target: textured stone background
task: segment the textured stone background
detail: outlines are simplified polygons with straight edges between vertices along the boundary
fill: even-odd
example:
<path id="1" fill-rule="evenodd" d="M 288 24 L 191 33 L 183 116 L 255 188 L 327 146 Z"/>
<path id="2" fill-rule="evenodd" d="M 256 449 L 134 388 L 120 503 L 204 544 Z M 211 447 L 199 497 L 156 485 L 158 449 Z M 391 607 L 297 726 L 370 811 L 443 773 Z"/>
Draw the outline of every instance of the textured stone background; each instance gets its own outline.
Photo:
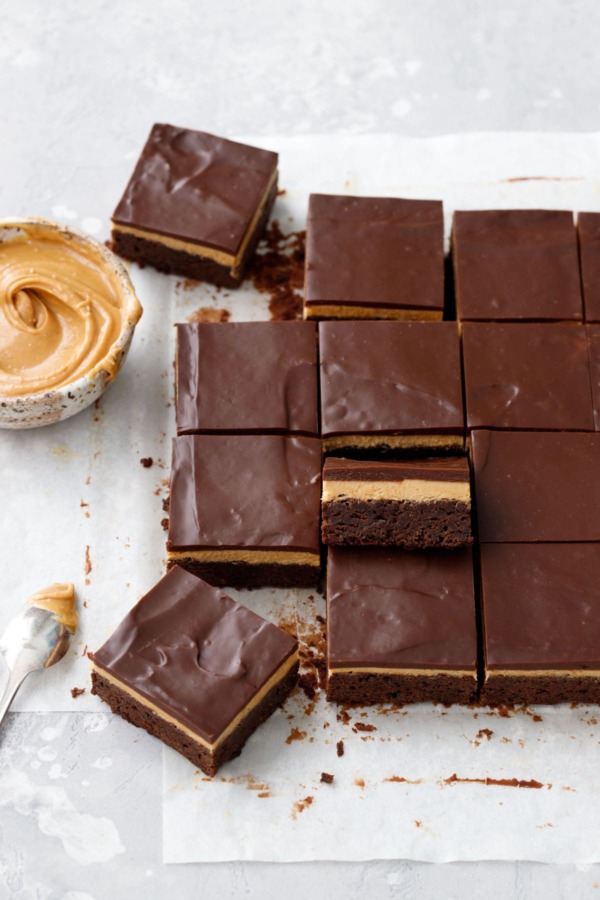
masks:
<path id="1" fill-rule="evenodd" d="M 20 0 L 3 6 L 0 18 L 0 191 L 2 214 L 44 214 L 68 220 L 74 208 L 89 231 L 102 235 L 116 198 L 104 189 L 107 183 L 123 183 L 152 121 L 164 120 L 226 134 L 393 132 L 420 136 L 480 130 L 592 131 L 598 129 L 600 69 L 598 46 L 600 6 L 595 0 L 358 0 L 217 0 L 125 0 L 121 2 Z M 159 747 L 148 747 L 148 767 L 129 771 L 127 757 L 113 762 L 123 776 L 121 782 L 82 779 L 79 789 L 100 818 L 109 810 L 127 851 L 107 863 L 93 856 L 84 867 L 65 852 L 65 840 L 74 840 L 80 823 L 75 817 L 70 831 L 56 825 L 48 810 L 65 800 L 60 777 L 85 763 L 102 770 L 106 763 L 98 742 L 86 739 L 100 731 L 114 757 L 123 723 L 90 717 L 12 716 L 3 739 L 0 758 L 0 783 L 20 770 L 23 746 L 33 760 L 67 767 L 54 769 L 57 794 L 32 789 L 36 766 L 28 762 L 29 788 L 5 803 L 0 788 L 0 898 L 74 900 L 142 897 L 207 897 L 366 898 L 578 898 L 598 896 L 600 868 L 488 862 L 439 866 L 402 862 L 285 865 L 249 864 L 161 867 L 159 792 L 150 775 Z M 83 843 L 104 827 L 101 818 L 88 824 Z M 128 803 L 118 805 L 126 785 Z"/>

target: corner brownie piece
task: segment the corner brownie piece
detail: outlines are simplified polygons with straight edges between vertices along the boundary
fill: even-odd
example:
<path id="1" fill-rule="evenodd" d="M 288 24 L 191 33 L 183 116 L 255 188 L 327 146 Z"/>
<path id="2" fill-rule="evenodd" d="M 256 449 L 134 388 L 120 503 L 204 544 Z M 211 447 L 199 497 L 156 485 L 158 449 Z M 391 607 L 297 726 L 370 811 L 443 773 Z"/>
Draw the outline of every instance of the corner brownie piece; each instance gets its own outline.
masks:
<path id="1" fill-rule="evenodd" d="M 600 322 L 600 212 L 579 212 L 577 222 L 585 318 L 589 322 Z"/>
<path id="2" fill-rule="evenodd" d="M 600 703 L 600 545 L 593 543 L 558 543 L 518 544 L 507 543 L 481 545 L 481 574 L 484 639 L 485 676 L 481 699 L 490 704 L 518 704 L 571 702 Z"/>
<path id="3" fill-rule="evenodd" d="M 296 683 L 298 668 L 298 643 L 282 630 L 189 573 L 175 567 L 129 612 L 115 632 L 92 657 L 92 692 L 108 703 L 113 712 L 174 748 L 209 776 L 214 776 L 221 765 L 239 754 L 249 736 L 286 698 Z"/>
<path id="4" fill-rule="evenodd" d="M 502 321 L 581 321 L 583 316 L 576 231 L 572 212 L 547 210 L 486 210 L 482 211 L 458 211 L 453 215 L 452 252 L 458 318 L 462 321 L 475 320 Z"/>
<path id="5" fill-rule="evenodd" d="M 408 703 L 430 701 L 449 703 L 469 703 L 477 689 L 477 642 L 472 557 L 469 549 L 451 552 L 435 550 L 425 552 L 368 548 L 347 548 L 329 547 L 328 559 L 327 598 L 327 655 L 328 661 L 327 698 L 335 702 L 367 704 L 391 702 Z"/>
<path id="6" fill-rule="evenodd" d="M 587 337 L 585 327 L 577 324 L 491 323 L 465 323 L 462 328 L 462 344 L 467 424 L 469 430 L 477 428 L 521 430 L 594 431 L 594 425 Z"/>
<path id="7" fill-rule="evenodd" d="M 277 191 L 277 154 L 205 133 L 157 123 L 152 130 L 127 187 L 112 217 L 112 247 L 120 256 L 142 264 L 148 264 L 163 272 L 172 273 L 229 287 L 237 287 L 242 281 L 247 264 L 266 225 Z"/>
<path id="8" fill-rule="evenodd" d="M 471 530 L 470 473 L 467 457 L 439 457 L 400 461 L 360 461 L 341 458 L 325 459 L 322 481 L 322 539 L 325 544 L 353 545 L 397 546 L 409 549 L 424 549 L 438 547 L 453 548 L 472 544 Z"/>
<path id="9" fill-rule="evenodd" d="M 179 434 L 194 433 L 264 433 L 318 435 L 317 380 L 317 336 L 315 324 L 306 322 L 248 322 L 220 324 L 177 324 L 176 380 L 177 384 L 177 430 Z"/>
<path id="10" fill-rule="evenodd" d="M 455 322 L 320 322 L 319 327 L 321 407 L 321 433 L 325 451 L 334 451 L 352 457 L 358 452 L 393 451 L 455 452 L 462 449 L 464 426 L 459 341 L 457 326 Z"/>
<path id="11" fill-rule="evenodd" d="M 479 539 L 483 542 L 567 542 L 600 541 L 600 433 L 510 432 L 477 430 L 472 433 L 472 448 L 476 513 Z"/>
<path id="12" fill-rule="evenodd" d="M 272 586 L 278 587 L 317 586 L 320 570 L 319 515 L 320 511 L 321 443 L 312 438 L 265 435 L 185 435 L 173 439 L 173 445 L 167 550 L 169 566 L 177 564 L 215 585 L 243 587 Z"/>
<path id="13" fill-rule="evenodd" d="M 305 318 L 334 319 L 442 319 L 444 301 L 443 205 L 440 201 L 326 195 L 312 194 L 309 199 L 307 231 L 305 297 Z"/>

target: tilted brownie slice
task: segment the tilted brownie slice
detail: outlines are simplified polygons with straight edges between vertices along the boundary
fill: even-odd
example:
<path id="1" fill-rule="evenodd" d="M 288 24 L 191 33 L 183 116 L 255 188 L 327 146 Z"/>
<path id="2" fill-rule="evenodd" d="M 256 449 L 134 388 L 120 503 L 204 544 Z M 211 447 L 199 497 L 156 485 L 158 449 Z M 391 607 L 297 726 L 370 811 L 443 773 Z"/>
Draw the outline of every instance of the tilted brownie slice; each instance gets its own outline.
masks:
<path id="1" fill-rule="evenodd" d="M 492 704 L 520 704 L 573 702 L 600 703 L 600 543 L 551 543 L 523 544 L 507 543 L 481 545 L 481 591 L 483 615 L 485 678 L 482 690 L 482 701 Z"/>
<path id="2" fill-rule="evenodd" d="M 317 585 L 320 572 L 319 516 L 320 512 L 321 442 L 312 438 L 265 435 L 184 435 L 174 439 L 169 508 L 168 565 L 178 564 L 213 584 L 242 587 L 275 586 L 288 587 Z"/>
<path id="3" fill-rule="evenodd" d="M 309 199 L 305 292 L 305 318 L 328 319 L 442 319 L 444 302 L 443 207 L 441 201 L 343 196 L 312 194 Z"/>
<path id="4" fill-rule="evenodd" d="M 392 702 L 408 703 L 430 701 L 449 703 L 469 703 L 477 691 L 477 640 L 472 557 L 470 549 L 455 550 L 406 551 L 397 549 L 329 547 L 327 587 L 327 698 L 336 702 L 366 704 Z"/>
<path id="5" fill-rule="evenodd" d="M 393 546 L 415 549 L 464 546 L 472 543 L 469 463 L 466 457 L 443 457 L 398 461 L 361 461 L 330 457 L 325 460 L 322 482 L 322 539 L 325 544 Z"/>
<path id="6" fill-rule="evenodd" d="M 176 566 L 130 611 L 113 634 L 92 657 L 92 691 L 108 703 L 113 711 L 175 749 L 208 775 L 213 776 L 222 764 L 239 754 L 249 736 L 286 698 L 296 683 L 298 664 L 298 643 L 279 628 L 191 574 Z"/>
<path id="7" fill-rule="evenodd" d="M 205 133 L 157 123 L 152 129 L 129 183 L 112 217 L 112 247 L 120 255 L 141 264 L 149 264 L 160 271 L 177 274 L 229 287 L 237 287 L 242 281 L 246 267 L 264 230 L 277 193 L 277 154 Z"/>
<path id="8" fill-rule="evenodd" d="M 319 322 L 321 413 L 321 431 L 324 451 L 352 457 L 358 454 L 373 457 L 373 453 L 460 452 L 464 444 L 464 427 L 459 337 L 456 322 Z"/>

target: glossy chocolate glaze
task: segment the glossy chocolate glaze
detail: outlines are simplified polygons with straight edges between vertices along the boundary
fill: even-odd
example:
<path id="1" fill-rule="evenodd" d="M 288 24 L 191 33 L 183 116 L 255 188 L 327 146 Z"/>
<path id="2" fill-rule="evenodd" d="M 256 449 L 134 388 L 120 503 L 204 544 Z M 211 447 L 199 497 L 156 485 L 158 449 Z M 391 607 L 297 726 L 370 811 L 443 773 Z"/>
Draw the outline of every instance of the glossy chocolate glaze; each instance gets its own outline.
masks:
<path id="1" fill-rule="evenodd" d="M 515 668 L 534 669 L 555 668 L 568 669 L 589 668 L 600 669 L 600 556 L 598 545 L 592 543 L 484 544 L 481 548 L 481 570 L 486 666 L 490 669 Z"/>
<path id="2" fill-rule="evenodd" d="M 466 457 L 440 457 L 409 459 L 398 461 L 365 461 L 330 457 L 325 460 L 323 470 L 323 480 L 336 481 L 401 481 L 414 479 L 433 481 L 461 482 L 470 480 L 469 464 Z"/>
<path id="3" fill-rule="evenodd" d="M 440 201 L 338 196 L 315 194 L 310 196 L 307 226 L 306 304 L 331 304 L 418 309 L 442 312 L 444 297 L 443 257 L 443 207 Z"/>
<path id="4" fill-rule="evenodd" d="M 296 648 L 296 641 L 280 629 L 181 568 L 175 567 L 129 612 L 114 633 L 92 657 L 95 663 L 212 744 Z"/>
<path id="5" fill-rule="evenodd" d="M 600 324 L 591 324 L 586 326 L 588 341 L 592 390 L 595 430 L 600 432 Z"/>
<path id="6" fill-rule="evenodd" d="M 181 324 L 177 326 L 177 433 L 212 432 L 228 432 L 297 433 L 318 436 L 317 385 L 317 341 L 316 324 L 308 322 L 248 322 L 220 324 Z"/>
<path id="7" fill-rule="evenodd" d="M 462 342 L 468 427 L 538 430 L 594 430 L 587 338 L 585 327 L 577 325 L 518 323 L 464 323 L 462 330 Z"/>
<path id="8" fill-rule="evenodd" d="M 587 322 L 600 322 L 600 212 L 591 213 L 579 212 L 577 222 L 585 316 Z"/>
<path id="9" fill-rule="evenodd" d="M 582 305 L 576 232 L 572 213 L 565 211 L 535 210 L 481 210 L 454 213 L 452 244 L 458 316 L 460 320 L 582 320 Z"/>
<path id="10" fill-rule="evenodd" d="M 477 430 L 472 433 L 472 454 L 479 539 L 483 542 L 527 542 L 600 541 L 600 433 L 512 432 Z"/>
<path id="11" fill-rule="evenodd" d="M 463 430 L 463 410 L 458 330 L 455 322 L 424 323 L 417 322 L 341 321 L 319 323 L 321 408 L 322 436 L 350 434 L 399 434 L 406 433 L 461 434 Z"/>
<path id="12" fill-rule="evenodd" d="M 328 667 L 430 668 L 475 669 L 477 649 L 472 557 L 470 550 L 412 551 L 380 549 L 330 547 L 328 553 Z"/>
<path id="13" fill-rule="evenodd" d="M 319 552 L 319 526 L 321 463 L 321 448 L 319 440 L 268 435 L 185 435 L 173 439 L 168 545 L 171 550 L 198 549 L 282 549 Z"/>
<path id="14" fill-rule="evenodd" d="M 157 233 L 221 250 L 232 255 L 236 254 L 277 167 L 278 154 L 231 141 L 203 132 L 180 128 L 165 124 L 154 124 L 126 190 L 113 215 L 114 223 Z"/>

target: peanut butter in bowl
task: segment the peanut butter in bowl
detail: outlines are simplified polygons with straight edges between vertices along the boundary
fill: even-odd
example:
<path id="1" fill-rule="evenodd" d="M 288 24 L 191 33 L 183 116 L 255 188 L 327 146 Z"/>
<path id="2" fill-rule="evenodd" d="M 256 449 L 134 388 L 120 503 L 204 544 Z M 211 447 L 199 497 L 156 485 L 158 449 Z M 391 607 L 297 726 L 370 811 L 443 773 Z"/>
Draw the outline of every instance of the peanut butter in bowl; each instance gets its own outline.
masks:
<path id="1" fill-rule="evenodd" d="M 0 220 L 0 427 L 29 428 L 58 421 L 79 411 L 94 401 L 116 375 L 129 347 L 135 326 L 143 312 L 125 269 L 107 248 L 91 238 L 42 219 Z"/>

